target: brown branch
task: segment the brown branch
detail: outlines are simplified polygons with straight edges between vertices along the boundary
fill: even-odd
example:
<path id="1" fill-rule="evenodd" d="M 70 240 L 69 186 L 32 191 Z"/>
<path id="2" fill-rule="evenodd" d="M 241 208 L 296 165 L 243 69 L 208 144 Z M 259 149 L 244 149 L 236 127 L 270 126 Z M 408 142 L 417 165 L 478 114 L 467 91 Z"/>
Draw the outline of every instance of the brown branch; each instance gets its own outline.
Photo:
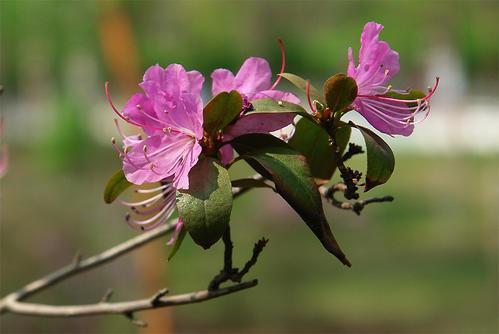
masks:
<path id="1" fill-rule="evenodd" d="M 343 156 L 339 146 L 337 142 L 336 133 L 337 128 L 334 126 L 330 126 L 327 130 L 330 137 L 330 144 L 333 149 L 335 161 L 338 169 L 346 187 L 345 191 L 343 192 L 346 199 L 358 199 L 359 197 L 357 184 L 361 176 L 360 172 L 353 170 L 345 165 L 345 161 L 354 154 L 346 154 L 347 159 Z M 358 148 L 351 147 L 355 149 L 355 154 L 361 153 L 357 152 Z"/>
<path id="2" fill-rule="evenodd" d="M 26 314 L 40 315 L 57 316 L 57 312 L 60 312 L 60 316 L 70 316 L 71 311 L 78 310 L 77 315 L 96 314 L 100 313 L 91 311 L 96 309 L 92 306 L 64 306 L 55 306 L 25 303 L 20 301 L 34 294 L 44 290 L 68 278 L 80 273 L 91 269 L 109 262 L 173 231 L 177 219 L 173 219 L 167 223 L 153 230 L 141 234 L 101 253 L 83 260 L 79 252 L 75 256 L 70 264 L 58 270 L 28 284 L 22 288 L 9 294 L 0 301 L 0 314 L 7 312 Z M 112 293 L 108 292 L 103 297 L 104 303 L 99 303 L 99 310 L 108 310 L 101 305 L 111 305 L 109 310 L 114 309 L 123 309 L 125 304 L 137 307 L 145 300 L 110 304 L 106 302 L 110 297 Z M 191 296 L 195 302 L 199 302 L 203 300 L 205 293 L 202 291 L 193 294 L 170 297 L 165 305 L 161 302 L 162 307 L 175 305 L 179 297 L 182 305 L 186 301 L 180 297 Z M 236 285 L 231 288 L 221 291 L 221 295 L 233 292 L 256 285 L 256 280 L 254 283 L 250 282 L 243 285 Z M 250 188 L 233 188 L 232 192 L 234 198 L 246 193 Z M 218 294 L 209 294 L 207 299 L 211 299 Z M 255 175 L 254 179 L 263 179 L 260 175 Z M 43 310 L 44 314 L 39 314 L 39 309 Z M 64 311 L 65 307 L 69 307 L 68 312 Z M 114 313 L 110 311 L 105 311 L 102 313 Z M 126 312 L 134 312 L 133 309 Z M 123 311 L 116 313 L 123 313 Z"/>
<path id="3" fill-rule="evenodd" d="M 95 304 L 79 305 L 66 305 L 56 306 L 23 302 L 18 301 L 13 295 L 6 298 L 6 306 L 8 311 L 14 313 L 24 315 L 48 317 L 72 317 L 96 315 L 109 314 L 123 314 L 131 320 L 137 325 L 145 325 L 133 317 L 134 313 L 140 311 L 202 302 L 250 288 L 257 285 L 257 280 L 250 281 L 211 291 L 207 290 L 165 297 L 164 298 L 161 291 L 149 298 L 138 300 L 123 302 L 110 303 L 106 302 L 100 302 Z"/>

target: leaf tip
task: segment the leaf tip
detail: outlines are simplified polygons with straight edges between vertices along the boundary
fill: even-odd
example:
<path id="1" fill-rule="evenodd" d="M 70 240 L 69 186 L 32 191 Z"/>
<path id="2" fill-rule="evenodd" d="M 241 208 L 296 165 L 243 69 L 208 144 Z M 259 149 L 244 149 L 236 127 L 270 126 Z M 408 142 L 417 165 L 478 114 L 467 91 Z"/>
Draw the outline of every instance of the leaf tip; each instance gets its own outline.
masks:
<path id="1" fill-rule="evenodd" d="M 364 192 L 366 192 L 381 184 L 383 183 L 376 182 L 375 180 L 373 180 L 369 179 L 371 178 L 366 178 L 365 186 L 364 188 Z"/>

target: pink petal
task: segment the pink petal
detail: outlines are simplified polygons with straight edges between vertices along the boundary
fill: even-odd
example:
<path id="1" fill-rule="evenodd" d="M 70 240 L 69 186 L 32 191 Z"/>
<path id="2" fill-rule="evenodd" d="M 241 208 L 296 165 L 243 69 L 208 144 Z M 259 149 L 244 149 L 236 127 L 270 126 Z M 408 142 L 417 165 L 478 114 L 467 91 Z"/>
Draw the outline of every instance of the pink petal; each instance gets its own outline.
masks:
<path id="1" fill-rule="evenodd" d="M 407 122 L 407 118 L 410 117 L 412 111 L 408 107 L 406 103 L 402 102 L 383 102 L 387 105 L 382 108 L 372 103 L 371 99 L 363 98 L 357 98 L 355 101 L 355 109 L 375 128 L 381 132 L 390 135 L 399 135 L 408 136 L 414 131 L 414 124 L 411 122 Z M 406 111 L 402 110 L 407 107 Z"/>
<path id="2" fill-rule="evenodd" d="M 161 117 L 165 124 L 165 127 L 169 127 L 177 131 L 183 132 L 194 136 L 198 139 L 201 139 L 203 135 L 203 130 L 202 126 L 203 120 L 203 105 L 202 103 L 201 96 L 187 93 L 183 93 L 177 98 L 171 98 L 170 100 L 174 106 L 165 112 L 162 113 Z"/>
<path id="3" fill-rule="evenodd" d="M 170 64 L 164 70 L 158 65 L 150 67 L 146 72 L 144 76 L 144 81 L 140 84 L 149 99 L 156 114 L 156 118 L 165 123 L 162 128 L 166 128 L 172 126 L 172 122 L 182 128 L 186 128 L 198 133 L 199 123 L 202 123 L 202 102 L 200 96 L 201 89 L 204 79 L 200 73 L 196 71 L 186 72 L 182 65 L 176 64 Z M 189 115 L 183 115 L 183 111 L 187 108 L 179 104 L 189 105 Z M 195 128 L 190 127 L 193 119 L 195 119 Z"/>
<path id="4" fill-rule="evenodd" d="M 236 137 L 248 133 L 267 133 L 278 130 L 292 123 L 295 116 L 293 113 L 265 112 L 256 112 L 243 115 L 236 123 L 227 127 L 223 134 L 232 137 Z"/>
<path id="5" fill-rule="evenodd" d="M 132 136 L 127 136 L 123 138 L 123 144 L 125 148 L 134 146 L 141 143 L 142 139 L 140 135 L 130 135 Z"/>
<path id="6" fill-rule="evenodd" d="M 379 40 L 379 36 L 383 26 L 374 22 L 368 22 L 365 26 L 361 36 L 361 47 L 359 53 L 359 64 L 354 70 L 352 67 L 353 57 L 349 54 L 350 61 L 349 62 L 348 74 L 356 80 L 359 87 L 359 93 L 364 95 L 380 93 L 384 89 L 380 86 L 384 86 L 391 78 L 397 74 L 400 68 L 399 63 L 399 57 L 398 53 L 391 49 L 388 43 Z"/>
<path id="7" fill-rule="evenodd" d="M 232 72 L 226 69 L 221 68 L 216 70 L 212 72 L 211 76 L 212 80 L 212 91 L 213 97 L 224 91 L 229 92 L 235 88 L 234 83 L 234 76 Z"/>
<path id="8" fill-rule="evenodd" d="M 185 175 L 195 163 L 201 150 L 196 140 L 190 136 L 180 133 L 172 133 L 168 135 L 155 135 L 150 137 L 133 147 L 123 160 L 123 167 L 127 180 L 138 185 L 145 183 L 156 182 L 168 177 L 174 175 L 174 182 L 181 183 L 184 187 L 185 183 Z M 146 155 L 144 152 L 144 145 L 146 148 Z"/>
<path id="9" fill-rule="evenodd" d="M 187 74 L 189 79 L 190 85 L 189 89 L 187 89 L 187 92 L 197 95 L 201 95 L 202 87 L 204 82 L 204 78 L 200 72 L 192 70 L 194 71 L 192 71 L 187 72 Z"/>
<path id="10" fill-rule="evenodd" d="M 238 73 L 236 74 L 234 82 L 236 89 L 242 94 L 246 94 L 246 95 L 269 89 L 271 86 L 271 71 L 269 63 L 264 58 L 252 57 L 246 60 L 241 67 Z"/>
<path id="11" fill-rule="evenodd" d="M 225 144 L 219 149 L 220 157 L 222 164 L 226 166 L 227 165 L 232 161 L 234 157 L 234 153 L 233 148 L 230 144 Z M 232 139 L 232 137 L 224 135 L 224 141 L 228 141 Z"/>
<path id="12" fill-rule="evenodd" d="M 351 47 L 349 47 L 348 50 L 348 60 L 349 60 L 348 64 L 347 75 L 355 78 L 356 74 L 356 69 L 355 62 L 353 56 L 353 51 Z"/>
<path id="13" fill-rule="evenodd" d="M 174 244 L 174 243 L 178 237 L 183 226 L 183 220 L 180 218 L 178 218 L 178 220 L 175 226 L 175 229 L 170 239 L 167 243 L 168 246 L 170 246 Z"/>
<path id="14" fill-rule="evenodd" d="M 189 179 L 188 175 L 190 171 L 196 164 L 200 155 L 202 151 L 202 147 L 196 142 L 195 142 L 192 148 L 186 155 L 181 165 L 180 164 L 180 169 L 176 171 L 174 178 L 173 186 L 178 189 L 189 189 Z"/>
<path id="15" fill-rule="evenodd" d="M 155 111 L 149 99 L 145 95 L 141 93 L 137 93 L 132 96 L 128 101 L 123 109 L 123 113 L 125 117 L 130 119 L 134 123 L 139 125 L 143 128 L 146 133 L 151 133 L 156 130 L 160 130 L 164 127 L 158 119 Z"/>
<path id="16" fill-rule="evenodd" d="M 293 94 L 288 92 L 285 92 L 277 90 L 265 90 L 260 92 L 259 92 L 253 96 L 251 100 L 261 99 L 268 98 L 278 101 L 283 101 L 298 104 L 301 102 L 299 98 Z"/>

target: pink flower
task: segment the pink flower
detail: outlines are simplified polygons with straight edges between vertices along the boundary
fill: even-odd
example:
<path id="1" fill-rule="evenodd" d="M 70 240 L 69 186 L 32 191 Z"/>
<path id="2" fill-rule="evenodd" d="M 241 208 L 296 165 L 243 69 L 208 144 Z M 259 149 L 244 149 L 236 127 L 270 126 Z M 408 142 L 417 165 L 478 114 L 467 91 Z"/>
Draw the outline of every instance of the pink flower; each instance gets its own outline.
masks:
<path id="1" fill-rule="evenodd" d="M 383 26 L 374 22 L 368 22 L 365 26 L 361 36 L 361 45 L 359 53 L 359 64 L 355 66 L 352 49 L 348 50 L 349 63 L 348 68 L 348 75 L 356 80 L 358 88 L 358 95 L 353 104 L 353 109 L 357 111 L 374 127 L 384 133 L 391 135 L 402 135 L 407 136 L 411 134 L 414 128 L 416 115 L 424 113 L 424 118 L 428 115 L 430 108 L 429 100 L 438 86 L 438 77 L 435 85 L 426 96 L 419 99 L 409 99 L 405 100 L 386 96 L 391 91 L 401 94 L 407 94 L 407 91 L 395 91 L 387 84 L 393 76 L 397 74 L 400 68 L 399 63 L 399 55 L 384 41 L 378 39 Z"/>
<path id="2" fill-rule="evenodd" d="M 227 142 L 236 137 L 248 133 L 269 133 L 280 129 L 292 123 L 295 116 L 293 113 L 247 113 L 253 110 L 253 106 L 251 102 L 255 100 L 268 98 L 281 101 L 285 101 L 298 104 L 300 101 L 294 94 L 277 90 L 275 88 L 281 79 L 280 75 L 272 85 L 271 80 L 272 75 L 269 63 L 264 58 L 252 57 L 245 61 L 236 75 L 226 69 L 217 69 L 211 74 L 212 82 L 212 93 L 214 96 L 224 91 L 229 92 L 236 89 L 243 97 L 243 106 L 240 116 L 230 125 L 225 128 L 223 134 L 223 141 Z M 233 147 L 229 144 L 224 144 L 220 150 L 222 163 L 227 164 L 233 159 Z M 285 62 L 283 42 L 279 40 L 282 54 L 282 62 L 281 73 L 284 73 Z"/>
<path id="3" fill-rule="evenodd" d="M 108 87 L 106 83 L 106 93 L 113 108 L 120 117 L 129 123 L 140 127 L 146 135 L 144 139 L 140 136 L 126 136 L 119 130 L 123 137 L 124 151 L 119 150 L 126 178 L 131 182 L 138 185 L 172 178 L 173 187 L 186 190 L 189 186 L 188 174 L 190 170 L 197 162 L 202 149 L 198 141 L 203 138 L 203 107 L 201 97 L 201 91 L 204 80 L 203 76 L 197 71 L 187 72 L 181 65 L 171 64 L 164 69 L 158 65 L 151 66 L 145 73 L 143 81 L 140 86 L 146 94 L 138 93 L 132 96 L 125 106 L 122 113 L 118 112 L 109 97 Z"/>

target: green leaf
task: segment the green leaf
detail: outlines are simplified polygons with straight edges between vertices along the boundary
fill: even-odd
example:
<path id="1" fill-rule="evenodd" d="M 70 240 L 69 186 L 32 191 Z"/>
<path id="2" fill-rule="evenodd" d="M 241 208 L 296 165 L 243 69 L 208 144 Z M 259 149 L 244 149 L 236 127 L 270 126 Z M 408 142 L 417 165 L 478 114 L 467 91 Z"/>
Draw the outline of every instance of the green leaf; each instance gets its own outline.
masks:
<path id="1" fill-rule="evenodd" d="M 254 112 L 267 112 L 265 113 L 274 112 L 290 112 L 315 121 L 315 118 L 310 114 L 300 105 L 284 101 L 278 101 L 271 99 L 258 99 L 251 102 L 254 108 Z M 254 113 L 252 112 L 247 114 Z"/>
<path id="2" fill-rule="evenodd" d="M 104 192 L 104 201 L 107 203 L 111 203 L 123 192 L 132 185 L 126 178 L 122 169 L 121 169 L 111 176 L 106 185 Z"/>
<path id="3" fill-rule="evenodd" d="M 229 223 L 232 206 L 232 190 L 230 178 L 227 170 L 215 159 L 210 157 L 206 157 L 198 162 L 191 170 L 189 174 L 189 190 L 177 190 L 177 208 L 187 230 L 195 242 L 206 249 L 210 247 L 219 240 Z"/>
<path id="4" fill-rule="evenodd" d="M 353 124 L 351 121 L 349 124 L 357 128 L 362 134 L 366 143 L 367 155 L 367 167 L 365 191 L 368 191 L 376 186 L 386 183 L 389 179 L 394 169 L 395 163 L 393 152 L 386 142 L 372 131 L 364 127 Z"/>
<path id="5" fill-rule="evenodd" d="M 183 227 L 182 228 L 177 237 L 168 257 L 168 261 L 169 261 L 175 256 L 183 242 L 187 233 L 187 229 Z"/>
<path id="6" fill-rule="evenodd" d="M 328 79 L 324 84 L 324 94 L 327 102 L 327 106 L 331 109 L 332 112 L 335 112 L 343 110 L 351 105 L 356 98 L 358 89 L 355 80 L 352 78 L 340 73 L 333 76 Z"/>
<path id="7" fill-rule="evenodd" d="M 269 175 L 275 184 L 276 190 L 300 216 L 320 241 L 326 250 L 333 254 L 344 264 L 350 266 L 349 262 L 336 241 L 331 231 L 324 214 L 321 198 L 304 156 L 279 139 L 267 134 L 248 134 L 233 139 L 232 144 L 241 157 L 249 162 L 253 162 L 252 166 L 260 173 Z"/>
<path id="8" fill-rule="evenodd" d="M 262 180 L 259 180 L 251 178 L 242 178 L 244 179 L 239 179 L 231 181 L 232 185 L 232 187 L 243 188 L 269 188 L 273 189 L 273 187 Z"/>
<path id="9" fill-rule="evenodd" d="M 289 143 L 292 147 L 302 153 L 306 158 L 309 165 L 313 177 L 322 180 L 330 180 L 336 169 L 335 153 L 331 145 L 329 144 L 330 138 L 327 132 L 321 127 L 306 119 L 302 119 L 297 123 L 295 132 Z M 339 127 L 336 135 L 339 148 L 342 154 L 349 142 L 351 130 L 349 126 Z"/>
<path id="10" fill-rule="evenodd" d="M 205 107 L 203 111 L 203 118 L 204 116 L 203 125 L 205 130 L 209 135 L 213 135 L 218 131 L 222 129 L 233 121 L 241 111 L 242 107 L 242 96 L 236 91 L 234 90 L 229 93 L 227 92 L 223 92 L 215 96 Z"/>
<path id="11" fill-rule="evenodd" d="M 306 80 L 294 74 L 288 73 L 283 73 L 279 75 L 289 81 L 298 88 L 304 92 L 306 92 Z M 312 100 L 316 100 L 322 103 L 322 104 L 326 104 L 324 97 L 317 88 L 310 84 L 310 96 Z"/>

